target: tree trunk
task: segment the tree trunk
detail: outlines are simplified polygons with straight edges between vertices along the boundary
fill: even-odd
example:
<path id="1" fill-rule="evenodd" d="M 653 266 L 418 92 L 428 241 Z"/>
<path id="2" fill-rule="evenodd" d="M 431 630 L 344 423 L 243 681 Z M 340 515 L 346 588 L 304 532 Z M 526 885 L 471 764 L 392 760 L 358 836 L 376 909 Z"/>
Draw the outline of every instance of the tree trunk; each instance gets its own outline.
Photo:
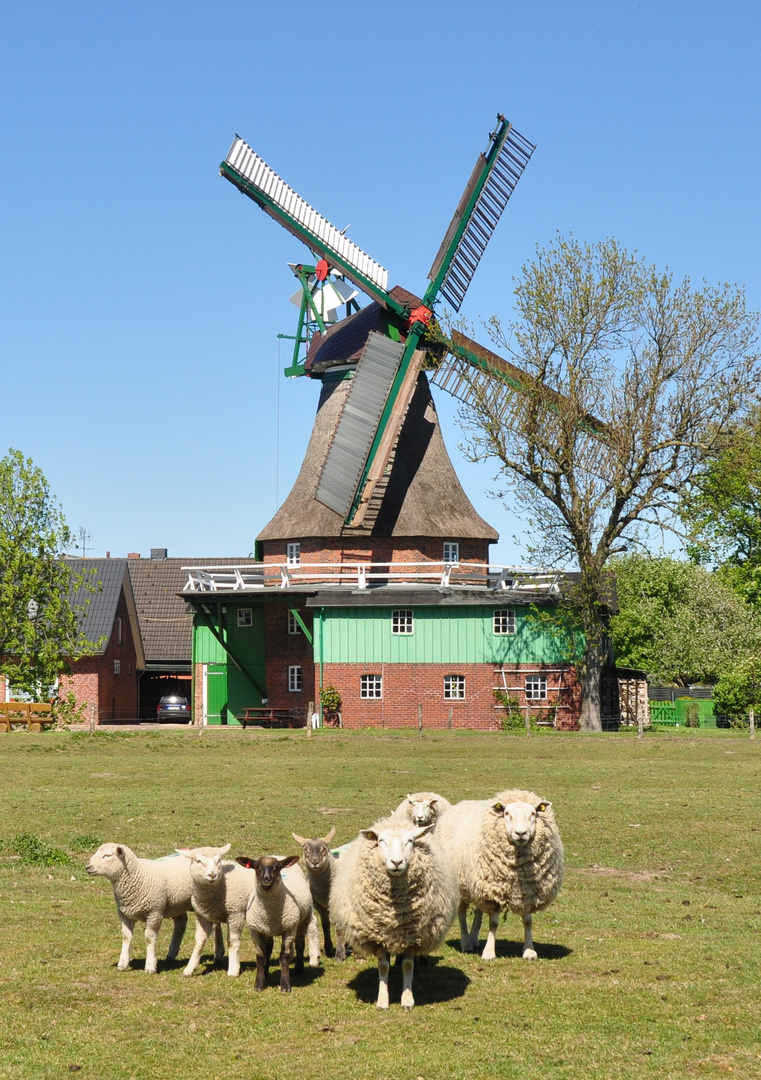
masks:
<path id="1" fill-rule="evenodd" d="M 603 651 L 593 643 L 588 643 L 583 660 L 578 669 L 579 680 L 581 688 L 581 701 L 580 724 L 582 731 L 598 733 L 602 731 L 601 716 L 601 677 L 605 659 Z"/>

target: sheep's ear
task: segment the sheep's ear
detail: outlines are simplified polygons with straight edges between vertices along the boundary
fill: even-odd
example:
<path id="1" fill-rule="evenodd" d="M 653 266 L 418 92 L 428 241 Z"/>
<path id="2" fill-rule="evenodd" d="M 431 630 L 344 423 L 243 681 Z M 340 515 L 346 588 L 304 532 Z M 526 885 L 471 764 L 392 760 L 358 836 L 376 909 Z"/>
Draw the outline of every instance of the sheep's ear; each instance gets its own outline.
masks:
<path id="1" fill-rule="evenodd" d="M 230 849 L 231 844 L 229 843 L 218 849 L 218 854 L 221 856 L 225 855 Z"/>
<path id="2" fill-rule="evenodd" d="M 497 802 L 491 805 L 495 813 L 499 814 L 503 814 L 505 809 L 504 805 L 500 802 Z"/>
<path id="3" fill-rule="evenodd" d="M 542 801 L 537 804 L 536 808 L 535 808 L 537 812 L 543 812 L 548 810 L 552 808 L 552 803 L 547 801 Z"/>
<path id="4" fill-rule="evenodd" d="M 122 846 L 118 845 L 116 847 L 116 854 L 121 857 L 123 854 L 123 850 Z"/>
<path id="5" fill-rule="evenodd" d="M 326 845 L 330 843 L 330 842 L 334 837 L 336 832 L 335 825 L 324 838 L 323 836 L 323 840 Z"/>
<path id="6" fill-rule="evenodd" d="M 407 797 L 407 801 L 412 805 L 414 805 L 414 801 L 411 795 L 408 792 Z"/>
<path id="7" fill-rule="evenodd" d="M 427 824 L 419 827 L 412 831 L 412 835 L 414 840 L 416 840 L 427 834 L 429 832 L 434 828 L 434 821 Z"/>
<path id="8" fill-rule="evenodd" d="M 258 860 L 254 859 L 250 857 L 242 856 L 238 856 L 235 860 L 236 862 L 246 868 L 253 869 L 257 869 L 258 864 Z"/>
<path id="9" fill-rule="evenodd" d="M 193 854 L 191 849 L 175 849 L 175 852 L 179 855 L 185 856 L 188 858 L 192 858 Z"/>
<path id="10" fill-rule="evenodd" d="M 360 835 L 366 839 L 371 842 L 377 843 L 378 839 L 378 833 L 371 829 L 360 830 Z"/>
<path id="11" fill-rule="evenodd" d="M 296 843 L 303 847 L 307 841 L 306 839 L 298 835 L 299 834 L 292 833 L 292 837 L 293 837 Z"/>
<path id="12" fill-rule="evenodd" d="M 300 855 L 293 855 L 277 861 L 281 871 L 299 862 L 300 860 Z"/>

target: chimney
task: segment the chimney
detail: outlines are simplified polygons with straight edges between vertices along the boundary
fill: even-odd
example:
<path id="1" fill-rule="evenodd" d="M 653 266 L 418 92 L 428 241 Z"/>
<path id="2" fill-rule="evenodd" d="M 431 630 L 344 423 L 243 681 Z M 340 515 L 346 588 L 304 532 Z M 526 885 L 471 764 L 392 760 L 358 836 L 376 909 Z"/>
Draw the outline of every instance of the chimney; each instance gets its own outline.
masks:
<path id="1" fill-rule="evenodd" d="M 132 552 L 134 553 L 128 553 L 127 555 L 127 559 L 139 559 L 141 558 L 140 553 L 136 553 Z"/>
<path id="2" fill-rule="evenodd" d="M 167 558 L 168 548 L 150 548 L 150 558 L 153 560 L 159 560 Z"/>

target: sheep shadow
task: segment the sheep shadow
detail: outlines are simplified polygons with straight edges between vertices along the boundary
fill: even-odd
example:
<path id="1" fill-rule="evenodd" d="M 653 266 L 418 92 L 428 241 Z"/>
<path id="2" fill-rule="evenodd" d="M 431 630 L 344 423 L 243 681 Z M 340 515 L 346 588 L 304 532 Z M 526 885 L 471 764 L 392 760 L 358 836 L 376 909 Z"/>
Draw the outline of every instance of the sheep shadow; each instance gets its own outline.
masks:
<path id="1" fill-rule="evenodd" d="M 413 990 L 416 1007 L 447 1002 L 463 996 L 471 982 L 470 978 L 458 968 L 440 962 L 439 957 L 428 957 L 426 964 L 416 964 L 413 985 Z M 347 984 L 349 989 L 354 990 L 358 999 L 369 1004 L 375 1004 L 378 996 L 378 975 L 377 962 L 368 959 L 367 965 L 354 976 Z M 400 1002 L 403 985 L 402 964 L 398 962 L 391 965 L 389 977 L 389 993 L 392 1004 Z"/>
<path id="2" fill-rule="evenodd" d="M 534 941 L 534 948 L 538 955 L 539 960 L 560 960 L 572 955 L 573 949 L 554 943 L 543 943 Z M 523 947 L 522 941 L 502 940 L 498 939 L 495 946 L 496 955 L 497 959 L 507 958 L 516 959 L 522 959 Z M 458 936 L 445 943 L 455 951 L 460 952 L 460 940 Z M 467 954 L 475 959 L 479 959 L 486 940 L 482 938 L 479 943 L 479 951 Z"/>

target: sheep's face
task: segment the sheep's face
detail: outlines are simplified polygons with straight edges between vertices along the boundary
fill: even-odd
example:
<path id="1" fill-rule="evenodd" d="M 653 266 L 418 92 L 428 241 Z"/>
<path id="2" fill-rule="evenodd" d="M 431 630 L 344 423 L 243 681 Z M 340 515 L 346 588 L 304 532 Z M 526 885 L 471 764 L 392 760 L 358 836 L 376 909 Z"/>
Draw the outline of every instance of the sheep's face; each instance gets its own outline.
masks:
<path id="1" fill-rule="evenodd" d="M 105 876 L 109 878 L 115 878 L 121 873 L 125 865 L 124 855 L 122 846 L 112 843 L 108 843 L 100 846 L 88 862 L 86 868 L 87 874 L 91 876 Z"/>
<path id="2" fill-rule="evenodd" d="M 190 873 L 194 881 L 201 883 L 214 884 L 221 878 L 223 871 L 222 858 L 229 850 L 232 845 L 228 844 L 221 848 L 175 849 L 177 853 L 186 857 L 190 860 Z"/>
<path id="3" fill-rule="evenodd" d="M 514 846 L 524 846 L 531 843 L 535 836 L 537 815 L 549 808 L 551 804 L 543 801 L 535 805 L 522 801 L 516 801 L 507 805 L 497 802 L 492 805 L 492 810 L 503 819 L 508 838 Z"/>
<path id="4" fill-rule="evenodd" d="M 436 799 L 426 799 L 416 800 L 408 795 L 408 800 L 410 808 L 409 813 L 411 818 L 414 823 L 418 827 L 435 823 L 437 819 Z"/>
<path id="5" fill-rule="evenodd" d="M 280 882 L 282 870 L 299 862 L 299 856 L 292 856 L 282 859 L 278 859 L 272 856 L 264 856 L 258 859 L 247 857 L 239 857 L 235 860 L 244 867 L 255 869 L 257 877 L 257 886 L 266 891 L 270 891 Z"/>
<path id="6" fill-rule="evenodd" d="M 332 858 L 328 845 L 335 835 L 335 827 L 325 837 L 316 839 L 310 839 L 304 838 L 294 833 L 292 834 L 296 842 L 302 846 L 305 862 L 308 868 L 315 872 L 322 871 Z"/>
<path id="7" fill-rule="evenodd" d="M 422 827 L 408 830 L 404 829 L 362 830 L 361 833 L 369 843 L 375 845 L 389 875 L 393 877 L 399 877 L 406 873 L 416 841 L 431 830 L 433 825 L 429 824 Z"/>

